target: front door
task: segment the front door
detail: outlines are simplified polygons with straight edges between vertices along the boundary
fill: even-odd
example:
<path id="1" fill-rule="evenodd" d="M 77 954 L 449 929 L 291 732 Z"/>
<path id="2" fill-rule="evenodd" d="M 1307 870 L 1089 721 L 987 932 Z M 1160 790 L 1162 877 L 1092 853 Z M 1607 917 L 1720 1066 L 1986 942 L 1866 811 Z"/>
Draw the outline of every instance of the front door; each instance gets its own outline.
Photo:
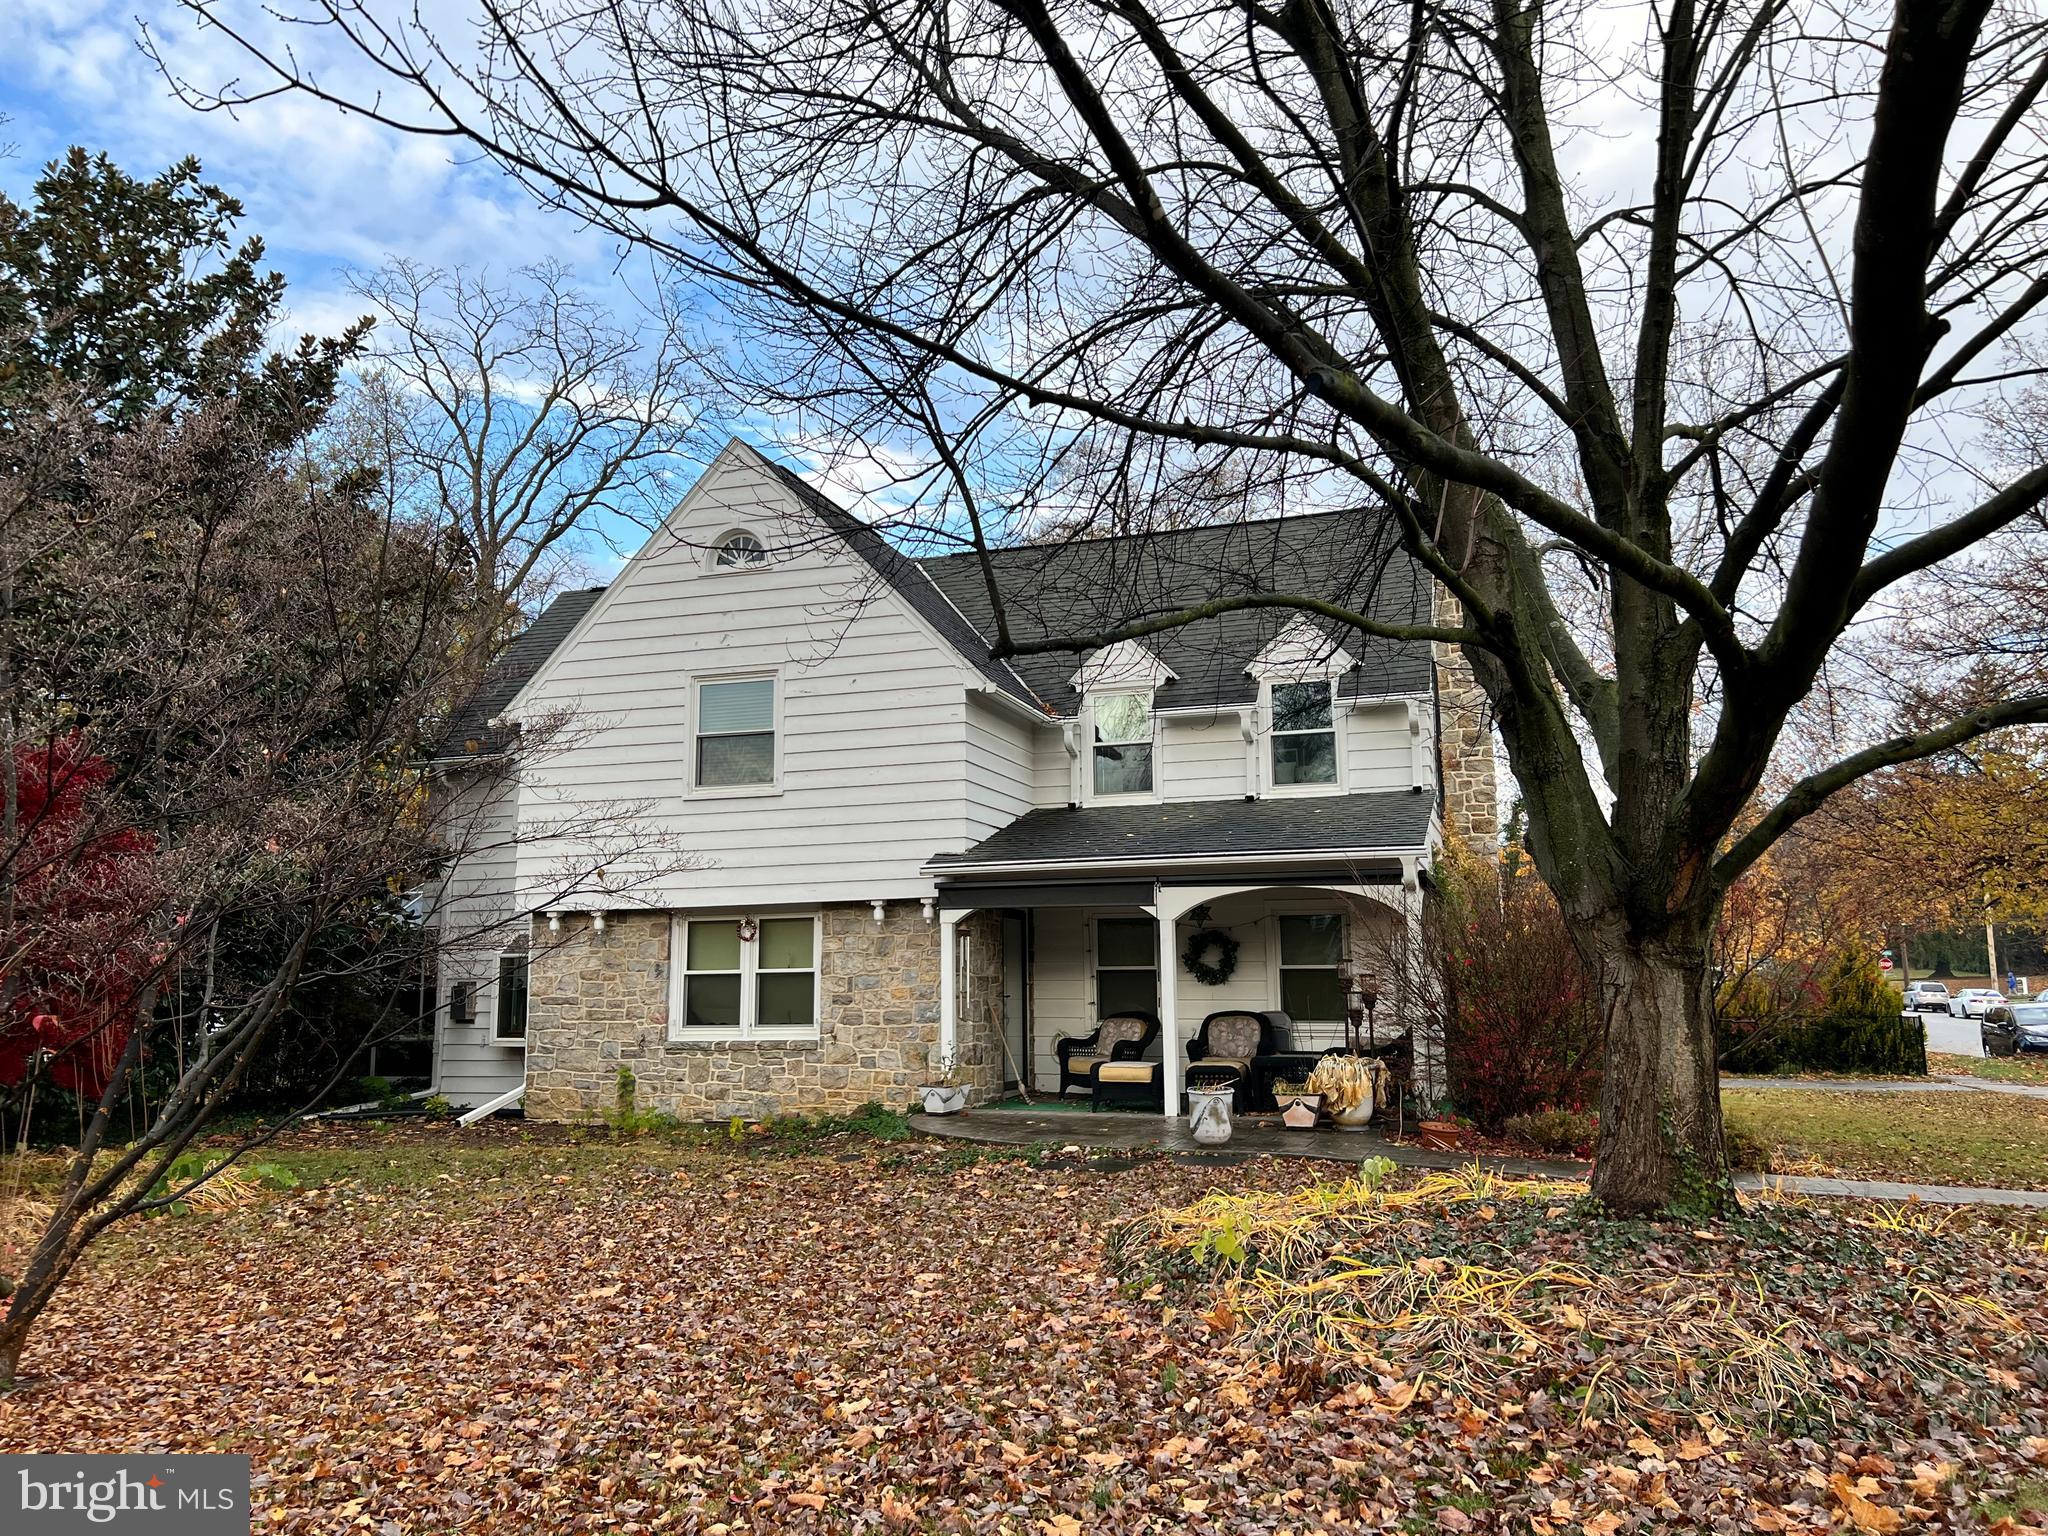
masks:
<path id="1" fill-rule="evenodd" d="M 1022 914 L 1008 913 L 1002 917 L 1002 1013 L 1006 1058 L 1003 1068 L 1005 1084 L 1018 1085 L 1018 1075 L 1028 1058 L 1026 983 L 1027 952 L 1026 919 Z"/>

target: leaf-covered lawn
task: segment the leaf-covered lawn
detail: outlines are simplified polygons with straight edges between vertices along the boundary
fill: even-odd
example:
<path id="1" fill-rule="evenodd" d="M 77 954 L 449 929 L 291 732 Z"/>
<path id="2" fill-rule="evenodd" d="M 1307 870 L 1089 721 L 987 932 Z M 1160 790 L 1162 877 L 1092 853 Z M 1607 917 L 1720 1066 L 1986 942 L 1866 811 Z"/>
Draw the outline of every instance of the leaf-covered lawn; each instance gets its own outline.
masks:
<path id="1" fill-rule="evenodd" d="M 1971 1076 L 1988 1080 L 2048 1086 L 2048 1055 L 2020 1055 L 1991 1058 L 1929 1053 L 1930 1072 L 1942 1075 Z"/>
<path id="2" fill-rule="evenodd" d="M 1965 1528 L 2041 1519 L 2029 1480 L 2048 1473 L 2048 1367 L 2035 1344 L 1983 1361 L 1963 1346 L 1991 1325 L 1963 1318 L 1951 1349 L 2000 1408 L 1977 1423 L 1970 1394 L 1877 1378 L 1857 1363 L 1898 1315 L 1878 1288 L 1813 1309 L 1839 1358 L 1842 1421 L 1817 1439 L 1662 1413 L 1614 1423 L 1504 1373 L 1494 1392 L 1453 1392 L 1413 1358 L 1388 1358 L 1384 1376 L 1343 1380 L 1269 1354 L 1201 1276 L 1174 1286 L 1117 1278 L 1103 1234 L 1128 1217 L 1224 1190 L 1301 1191 L 1321 1168 L 1294 1162 L 1192 1167 L 1161 1160 L 980 1159 L 924 1142 L 885 1147 L 850 1137 L 782 1153 L 663 1142 L 586 1143 L 443 1132 L 327 1135 L 283 1152 L 307 1186 L 240 1211 L 150 1221 L 100 1255 L 30 1347 L 28 1385 L 0 1402 L 0 1442 L 8 1451 L 163 1449 L 247 1451 L 259 1468 L 258 1529 L 285 1532 L 995 1532 L 1509 1530 L 1612 1536 L 1618 1530 L 1900 1529 L 1927 1518 Z M 1518 1216 L 1473 1204 L 1440 1231 L 1446 1251 L 1496 1222 L 1515 1249 L 1530 1245 L 1529 1222 L 1594 1264 L 1602 1242 L 1669 1269 L 1794 1262 L 1767 1249 L 1595 1227 L 1540 1202 Z M 2037 1233 L 1957 1219 L 1954 1230 L 1895 1242 L 1939 1244 L 1947 1283 L 2037 1302 L 2048 1293 L 2048 1256 Z M 1408 1215 L 1415 1241 L 1435 1243 L 1425 1215 Z M 2038 1305 L 2014 1326 L 2048 1332 Z"/>
<path id="3" fill-rule="evenodd" d="M 2048 1101 L 1991 1093 L 1814 1091 L 1772 1088 L 1724 1090 L 1723 1109 L 1729 1129 L 1773 1148 L 1772 1171 L 1840 1173 L 1861 1177 L 1966 1186 L 2048 1189 Z"/>

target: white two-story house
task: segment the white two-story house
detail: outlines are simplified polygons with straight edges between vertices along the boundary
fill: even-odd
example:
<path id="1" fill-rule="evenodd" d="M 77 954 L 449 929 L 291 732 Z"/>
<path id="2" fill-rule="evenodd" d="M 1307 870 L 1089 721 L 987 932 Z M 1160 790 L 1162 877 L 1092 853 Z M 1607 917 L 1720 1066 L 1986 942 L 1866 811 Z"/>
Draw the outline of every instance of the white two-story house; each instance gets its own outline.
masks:
<path id="1" fill-rule="evenodd" d="M 455 870 L 442 908 L 468 938 L 443 952 L 435 1084 L 459 1105 L 519 1102 L 531 1117 L 562 1120 L 610 1107 L 627 1068 L 639 1106 L 694 1119 L 843 1110 L 873 1099 L 901 1106 L 946 1062 L 980 1099 L 1059 1086 L 1055 1042 L 1133 1007 L 1156 1015 L 1167 1106 L 1201 1020 L 1222 1008 L 1284 1011 L 1299 1050 L 1339 1041 L 1347 991 L 1413 930 L 1422 882 L 1447 825 L 1486 840 L 1495 835 L 1491 737 L 1468 673 L 1431 645 L 1366 639 L 1284 608 L 1250 607 L 1094 651 L 991 660 L 995 620 L 983 562 L 972 553 L 914 560 L 756 449 L 731 443 L 609 587 L 563 595 L 519 642 L 450 734 L 473 749 L 543 715 L 574 712 L 574 737 L 479 812 L 510 828 L 545 824 L 584 802 L 628 805 L 673 854 L 672 868 L 608 871 L 619 894 L 546 908 L 545 842 L 519 838 Z M 1012 637 L 1082 636 L 1254 590 L 1308 593 L 1398 622 L 1427 620 L 1435 591 L 1369 510 L 1004 549 L 990 561 Z M 1415 1022 L 1391 994 L 1376 1015 L 1383 1034 Z M 1185 953 L 1198 932 L 1212 939 L 1199 980 Z M 459 747 L 446 783 L 463 792 Z"/>

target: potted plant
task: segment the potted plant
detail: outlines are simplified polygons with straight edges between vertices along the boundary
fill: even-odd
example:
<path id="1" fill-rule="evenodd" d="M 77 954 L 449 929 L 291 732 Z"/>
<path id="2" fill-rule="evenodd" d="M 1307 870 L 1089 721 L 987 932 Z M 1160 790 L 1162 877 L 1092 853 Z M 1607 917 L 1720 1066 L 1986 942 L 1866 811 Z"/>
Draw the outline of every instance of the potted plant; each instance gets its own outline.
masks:
<path id="1" fill-rule="evenodd" d="M 954 1058 L 948 1054 L 940 1058 L 936 1075 L 920 1089 L 923 1112 L 929 1115 L 948 1115 L 962 1112 L 967 1108 L 968 1088 L 957 1079 Z"/>
<path id="2" fill-rule="evenodd" d="M 1340 1129 L 1360 1130 L 1372 1120 L 1377 1106 L 1378 1078 L 1385 1068 L 1374 1059 L 1351 1054 L 1338 1054 L 1322 1057 L 1305 1084 L 1307 1090 L 1321 1094 L 1323 1106 Z"/>
<path id="3" fill-rule="evenodd" d="M 1275 1080 L 1272 1089 L 1284 1125 L 1291 1129 L 1312 1129 L 1320 1117 L 1322 1098 L 1321 1093 L 1309 1091 L 1307 1083 Z"/>

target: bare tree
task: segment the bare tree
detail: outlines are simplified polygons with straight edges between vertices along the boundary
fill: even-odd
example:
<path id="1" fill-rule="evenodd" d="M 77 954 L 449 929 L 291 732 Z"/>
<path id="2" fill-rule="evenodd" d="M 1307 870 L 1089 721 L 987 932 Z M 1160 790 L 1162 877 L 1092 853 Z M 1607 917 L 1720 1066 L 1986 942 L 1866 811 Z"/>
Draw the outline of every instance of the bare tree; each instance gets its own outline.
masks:
<path id="1" fill-rule="evenodd" d="M 1596 1192 L 1614 1210 L 1715 1209 L 1728 1198 L 1710 1010 L 1709 940 L 1723 892 L 1785 832 L 1845 784 L 2048 711 L 2041 691 L 2007 697 L 1814 764 L 1768 805 L 1753 805 L 1784 730 L 1848 635 L 1895 587 L 2008 527 L 2048 495 L 2048 463 L 2001 475 L 1969 448 L 1973 418 L 2031 369 L 2002 350 L 2033 333 L 2048 290 L 2041 93 L 2048 80 L 2048 21 L 1983 0 L 1668 0 L 1634 9 L 1515 0 L 862 0 L 714 0 L 596 10 L 549 0 L 493 5 L 445 38 L 390 0 L 300 0 L 276 23 L 251 0 L 184 0 L 258 62 L 253 86 L 181 89 L 214 110 L 293 91 L 478 149 L 554 204 L 720 285 L 748 322 L 745 363 L 760 385 L 850 435 L 894 432 L 930 443 L 933 513 L 948 536 L 982 545 L 1006 533 L 997 508 L 1068 490 L 1060 470 L 1080 457 L 1167 487 L 1226 460 L 1262 495 L 1369 507 L 1349 522 L 1363 544 L 1386 519 L 1451 600 L 1435 622 L 1395 624 L 1287 588 L 1232 590 L 1196 610 L 1135 612 L 1095 633 L 1047 633 L 999 608 L 998 651 L 1087 649 L 1232 607 L 1297 606 L 1381 638 L 1460 647 L 1489 698 L 1528 809 L 1530 846 L 1599 985 L 1607 1040 Z M 1001 497 L 963 493 L 991 471 L 1011 481 Z M 302 64 L 324 42 L 329 74 Z"/>
<path id="2" fill-rule="evenodd" d="M 699 437 L 705 384 L 687 317 L 662 297 L 643 326 L 622 325 L 556 261 L 522 267 L 503 283 L 461 268 L 439 269 L 397 257 L 348 279 L 379 320 L 368 352 L 370 369 L 344 408 L 343 431 L 382 439 L 390 453 L 392 495 L 413 509 L 442 519 L 475 575 L 477 610 L 488 638 L 500 638 L 594 551 L 638 543 L 674 505 L 685 456 Z"/>
<path id="3" fill-rule="evenodd" d="M 504 858 L 507 837 L 524 844 L 520 890 L 493 922 L 612 883 L 608 870 L 664 868 L 657 844 L 639 838 L 634 807 L 590 806 L 496 831 L 466 809 L 559 741 L 566 720 L 535 720 L 501 750 L 463 765 L 464 794 L 445 793 L 428 771 L 435 721 L 474 675 L 457 637 L 468 607 L 434 528 L 384 517 L 357 475 L 333 479 L 268 446 L 262 424 L 229 400 L 116 428 L 61 392 L 11 414 L 0 439 L 0 714 L 8 723 L 0 823 L 0 1116 L 24 1145 L 38 1094 L 66 1086 L 81 1103 L 80 1131 L 31 1248 L 0 1274 L 0 1387 L 11 1383 L 29 1333 L 88 1247 L 117 1220 L 180 1200 L 232 1158 L 180 1164 L 303 988 L 340 978 L 391 996 L 416 976 L 437 934 L 436 890 L 454 859 Z M 147 1113 L 123 1136 L 119 1117 L 140 1099 Z M 4 1193 L 21 1197 L 18 1161 Z"/>

